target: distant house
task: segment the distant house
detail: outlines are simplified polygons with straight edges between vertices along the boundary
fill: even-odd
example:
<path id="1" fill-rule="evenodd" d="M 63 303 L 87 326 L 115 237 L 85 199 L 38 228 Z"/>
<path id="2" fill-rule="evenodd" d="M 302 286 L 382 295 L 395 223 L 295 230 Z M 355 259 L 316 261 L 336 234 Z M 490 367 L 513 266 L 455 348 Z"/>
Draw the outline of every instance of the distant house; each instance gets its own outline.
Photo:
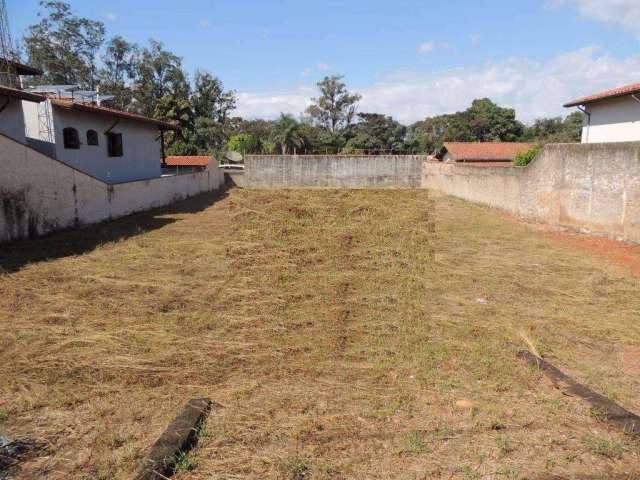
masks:
<path id="1" fill-rule="evenodd" d="M 527 151 L 531 149 L 533 145 L 528 143 L 502 142 L 446 142 L 443 146 L 436 154 L 436 158 L 440 161 L 452 163 L 470 163 L 483 166 L 505 166 L 510 164 L 515 158 L 518 153 Z"/>
<path id="2" fill-rule="evenodd" d="M 577 107 L 585 114 L 585 119 L 582 134 L 582 143 L 596 143 L 640 141 L 640 83 L 635 83 L 591 95 L 574 100 L 564 105 L 566 108 Z"/>
<path id="3" fill-rule="evenodd" d="M 197 172 L 206 169 L 213 158 L 212 156 L 167 156 L 162 165 L 163 174 L 180 174 Z"/>
<path id="4" fill-rule="evenodd" d="M 45 97 L 5 86 L 0 86 L 0 133 L 21 143 L 26 143 L 25 126 L 25 121 L 23 109 L 23 102 L 32 103 L 36 105 L 41 102 L 45 101 Z"/>
<path id="5" fill-rule="evenodd" d="M 107 183 L 119 183 L 160 177 L 164 134 L 165 130 L 176 130 L 174 125 L 140 115 L 104 107 L 89 102 L 45 97 L 47 101 L 39 105 L 23 102 L 26 128 L 26 140 L 28 145 L 58 160 Z"/>

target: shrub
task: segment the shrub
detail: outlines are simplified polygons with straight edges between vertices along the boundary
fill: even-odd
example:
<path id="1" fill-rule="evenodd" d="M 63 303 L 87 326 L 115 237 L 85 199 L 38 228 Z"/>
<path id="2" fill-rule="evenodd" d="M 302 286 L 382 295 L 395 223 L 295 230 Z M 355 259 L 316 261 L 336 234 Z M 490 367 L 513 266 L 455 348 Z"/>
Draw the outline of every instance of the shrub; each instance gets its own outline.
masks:
<path id="1" fill-rule="evenodd" d="M 227 144 L 227 150 L 245 154 L 257 153 L 260 149 L 260 144 L 258 140 L 253 135 L 246 133 L 242 133 L 234 135 L 230 138 Z"/>
<path id="2" fill-rule="evenodd" d="M 514 160 L 514 165 L 523 167 L 526 166 L 533 161 L 538 154 L 539 154 L 542 149 L 541 145 L 536 144 L 526 152 L 519 152 L 516 156 Z"/>

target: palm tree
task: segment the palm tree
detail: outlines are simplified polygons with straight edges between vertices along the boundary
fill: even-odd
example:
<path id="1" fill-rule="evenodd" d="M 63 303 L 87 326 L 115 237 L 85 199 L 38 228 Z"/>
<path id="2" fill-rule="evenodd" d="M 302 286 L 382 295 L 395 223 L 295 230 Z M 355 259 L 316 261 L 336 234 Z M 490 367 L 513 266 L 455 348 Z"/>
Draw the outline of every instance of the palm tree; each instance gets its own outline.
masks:
<path id="1" fill-rule="evenodd" d="M 306 144 L 306 140 L 298 122 L 291 116 L 283 113 L 278 121 L 274 126 L 272 132 L 272 141 L 280 146 L 282 154 L 285 155 L 291 153 L 296 154 L 298 150 L 303 150 Z"/>

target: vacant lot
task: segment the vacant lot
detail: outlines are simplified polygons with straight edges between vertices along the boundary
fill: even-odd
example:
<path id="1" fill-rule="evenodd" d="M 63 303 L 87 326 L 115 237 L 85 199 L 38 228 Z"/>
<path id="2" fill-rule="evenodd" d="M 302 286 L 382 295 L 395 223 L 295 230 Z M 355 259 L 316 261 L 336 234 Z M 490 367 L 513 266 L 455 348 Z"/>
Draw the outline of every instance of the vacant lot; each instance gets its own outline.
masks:
<path id="1" fill-rule="evenodd" d="M 581 381 L 640 413 L 640 283 L 638 278 L 601 260 L 567 248 L 488 209 L 418 191 L 233 191 L 223 198 L 199 197 L 169 210 L 140 215 L 80 232 L 0 248 L 0 305 L 0 434 L 42 440 L 48 448 L 24 465 L 19 478 L 129 479 L 146 450 L 188 398 L 207 396 L 224 406 L 211 416 L 198 449 L 182 462 L 178 479 L 449 479 L 586 478 L 635 478 L 640 472 L 640 446 L 636 441 L 608 427 L 580 401 L 560 394 L 539 374 L 515 359 L 518 349 L 532 348 Z"/>

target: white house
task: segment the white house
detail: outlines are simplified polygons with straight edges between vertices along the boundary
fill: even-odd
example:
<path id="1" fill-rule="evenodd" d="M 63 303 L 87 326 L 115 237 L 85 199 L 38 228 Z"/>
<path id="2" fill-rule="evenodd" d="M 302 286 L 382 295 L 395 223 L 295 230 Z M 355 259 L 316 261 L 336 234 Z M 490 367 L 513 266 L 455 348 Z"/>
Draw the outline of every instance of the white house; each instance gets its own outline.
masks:
<path id="1" fill-rule="evenodd" d="M 566 107 L 578 107 L 585 115 L 582 137 L 582 143 L 595 143 L 618 142 L 640 141 L 640 83 L 636 83 L 598 93 L 574 100 L 564 105 Z"/>
<path id="2" fill-rule="evenodd" d="M 23 109 L 23 102 L 34 105 L 37 110 L 37 104 L 46 100 L 42 96 L 5 86 L 0 86 L 0 133 L 23 144 L 26 144 L 25 127 L 25 121 Z"/>
<path id="3" fill-rule="evenodd" d="M 107 183 L 120 183 L 161 177 L 161 163 L 164 156 L 163 147 L 164 131 L 177 129 L 174 125 L 140 115 L 104 107 L 91 103 L 76 102 L 68 99 L 47 98 L 45 102 L 39 105 L 23 102 L 25 116 L 27 144 L 43 153 Z"/>

